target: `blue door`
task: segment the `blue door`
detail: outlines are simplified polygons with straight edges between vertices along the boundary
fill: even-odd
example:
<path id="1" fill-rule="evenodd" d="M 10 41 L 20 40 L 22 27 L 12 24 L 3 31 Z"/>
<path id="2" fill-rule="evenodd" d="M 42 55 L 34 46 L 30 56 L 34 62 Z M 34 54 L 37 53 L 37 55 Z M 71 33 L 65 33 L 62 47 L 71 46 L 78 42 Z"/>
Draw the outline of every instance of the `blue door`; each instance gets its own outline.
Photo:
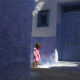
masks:
<path id="1" fill-rule="evenodd" d="M 64 13 L 62 16 L 62 34 L 61 38 L 62 42 L 61 43 L 62 55 L 61 56 L 62 60 L 73 61 L 80 61 L 80 12 L 73 12 L 71 13 Z"/>

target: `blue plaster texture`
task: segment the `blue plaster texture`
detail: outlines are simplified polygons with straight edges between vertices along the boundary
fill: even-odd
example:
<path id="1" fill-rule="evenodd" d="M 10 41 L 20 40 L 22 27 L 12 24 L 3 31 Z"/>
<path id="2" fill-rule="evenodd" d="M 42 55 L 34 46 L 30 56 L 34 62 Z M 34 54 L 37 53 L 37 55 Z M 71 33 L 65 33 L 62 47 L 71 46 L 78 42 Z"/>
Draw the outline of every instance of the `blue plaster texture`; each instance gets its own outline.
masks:
<path id="1" fill-rule="evenodd" d="M 30 63 L 30 54 L 31 40 L 32 20 L 32 16 L 33 4 L 33 0 L 0 0 L 0 80 L 27 80 L 27 79 L 29 75 L 30 69 L 29 71 Z"/>
<path id="2" fill-rule="evenodd" d="M 56 37 L 32 37 L 32 41 L 31 44 L 32 42 L 31 47 L 31 63 L 33 59 L 33 49 L 36 43 L 39 42 L 41 46 L 40 50 L 41 62 L 41 63 L 46 62 L 50 60 L 50 56 L 54 53 L 54 49 L 56 48 Z"/>

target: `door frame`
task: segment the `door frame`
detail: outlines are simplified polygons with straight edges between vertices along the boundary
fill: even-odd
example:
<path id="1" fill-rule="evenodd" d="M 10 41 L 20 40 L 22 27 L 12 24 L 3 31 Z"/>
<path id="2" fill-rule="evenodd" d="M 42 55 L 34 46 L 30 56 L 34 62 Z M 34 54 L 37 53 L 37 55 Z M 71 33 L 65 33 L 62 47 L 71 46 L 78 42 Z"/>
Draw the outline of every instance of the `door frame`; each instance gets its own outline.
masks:
<path id="1" fill-rule="evenodd" d="M 64 29 L 62 25 L 62 20 L 63 10 L 62 12 L 63 7 L 71 6 L 76 5 L 80 5 L 80 1 L 68 1 L 70 2 L 66 2 L 62 3 L 62 2 L 57 3 L 57 17 L 56 30 L 56 45 L 58 52 L 59 57 L 59 61 L 63 61 L 62 57 L 63 51 L 63 44 L 62 46 L 63 40 L 61 38 L 64 36 L 62 28 L 63 29 Z"/>

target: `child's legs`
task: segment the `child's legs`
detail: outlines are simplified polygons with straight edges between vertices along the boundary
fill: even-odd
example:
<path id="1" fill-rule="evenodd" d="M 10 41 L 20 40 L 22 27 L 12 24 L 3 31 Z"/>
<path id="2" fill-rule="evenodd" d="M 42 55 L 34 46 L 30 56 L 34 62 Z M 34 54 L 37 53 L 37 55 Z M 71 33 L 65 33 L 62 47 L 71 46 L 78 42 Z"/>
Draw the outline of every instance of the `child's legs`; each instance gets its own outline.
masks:
<path id="1" fill-rule="evenodd" d="M 36 62 L 36 66 L 37 66 L 39 62 L 37 60 Z"/>
<path id="2" fill-rule="evenodd" d="M 36 60 L 35 55 L 33 61 L 33 66 L 35 66 L 36 62 Z"/>
<path id="3" fill-rule="evenodd" d="M 32 64 L 34 65 L 32 66 L 35 66 L 36 62 L 34 60 Z"/>

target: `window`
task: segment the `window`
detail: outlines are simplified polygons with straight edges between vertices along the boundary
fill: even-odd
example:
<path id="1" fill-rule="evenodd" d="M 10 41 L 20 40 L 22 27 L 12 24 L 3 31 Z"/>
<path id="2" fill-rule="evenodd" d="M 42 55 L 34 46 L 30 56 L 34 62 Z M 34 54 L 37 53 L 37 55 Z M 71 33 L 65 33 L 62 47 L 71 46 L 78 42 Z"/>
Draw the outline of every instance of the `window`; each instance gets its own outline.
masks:
<path id="1" fill-rule="evenodd" d="M 45 27 L 43 26 L 47 27 L 49 24 L 49 10 L 42 10 L 44 11 L 40 11 L 38 12 L 37 21 L 37 26 L 40 27 Z"/>
<path id="2" fill-rule="evenodd" d="M 75 12 L 80 11 L 80 5 L 75 5 L 71 6 L 63 7 L 63 13 Z"/>

